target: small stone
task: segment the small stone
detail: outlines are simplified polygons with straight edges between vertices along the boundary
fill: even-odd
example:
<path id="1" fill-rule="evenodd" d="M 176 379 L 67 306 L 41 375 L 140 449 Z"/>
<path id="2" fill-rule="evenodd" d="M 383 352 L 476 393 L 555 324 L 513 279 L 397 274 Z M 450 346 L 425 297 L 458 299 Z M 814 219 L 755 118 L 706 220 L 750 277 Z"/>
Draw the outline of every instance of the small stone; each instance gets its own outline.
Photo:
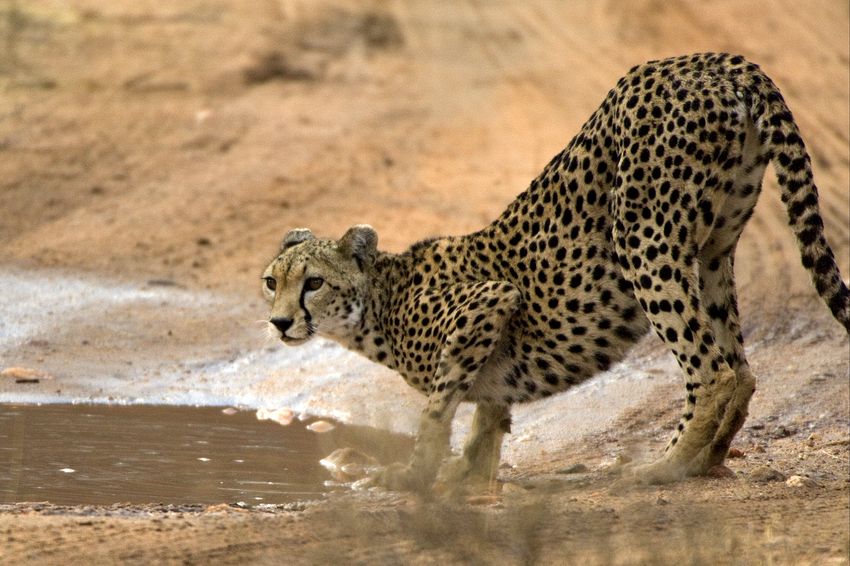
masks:
<path id="1" fill-rule="evenodd" d="M 258 420 L 272 420 L 283 426 L 287 426 L 292 422 L 295 417 L 295 413 L 291 410 L 287 408 L 273 409 L 273 410 L 261 408 L 257 411 L 256 416 Z"/>
<path id="2" fill-rule="evenodd" d="M 792 487 L 805 487 L 809 488 L 818 486 L 817 482 L 805 476 L 796 475 L 792 475 L 785 482 L 787 486 Z"/>
<path id="3" fill-rule="evenodd" d="M 327 421 L 320 420 L 312 423 L 306 426 L 307 429 L 313 432 L 321 434 L 329 432 L 335 429 L 335 426 Z"/>
<path id="4" fill-rule="evenodd" d="M 656 503 L 658 505 L 668 505 L 669 503 L 669 501 L 663 497 L 662 496 L 658 496 Z"/>
<path id="5" fill-rule="evenodd" d="M 767 466 L 759 466 L 750 473 L 749 479 L 754 482 L 763 483 L 777 481 L 784 481 L 785 477 L 783 474 Z"/>
<path id="6" fill-rule="evenodd" d="M 706 475 L 709 477 L 721 479 L 731 479 L 738 478 L 734 471 L 723 465 L 715 465 L 706 472 Z"/>
<path id="7" fill-rule="evenodd" d="M 787 427 L 783 425 L 779 425 L 769 432 L 769 437 L 773 439 L 780 439 L 789 437 L 793 435 L 798 431 L 793 427 Z"/>
<path id="8" fill-rule="evenodd" d="M 741 458 L 745 457 L 745 453 L 741 450 L 733 447 L 734 448 L 730 448 L 727 454 L 728 459 L 729 458 Z"/>
<path id="9" fill-rule="evenodd" d="M 0 376 L 12 378 L 22 383 L 31 382 L 37 383 L 39 379 L 52 379 L 52 376 L 40 370 L 22 367 L 9 367 L 0 371 Z"/>
<path id="10" fill-rule="evenodd" d="M 197 245 L 200 246 L 211 246 L 212 243 L 210 239 L 206 237 L 201 237 L 196 240 Z"/>
<path id="11" fill-rule="evenodd" d="M 558 474 L 574 474 L 585 473 L 589 471 L 589 468 L 585 465 L 581 463 L 577 463 L 570 466 L 560 469 L 555 472 Z"/>
<path id="12" fill-rule="evenodd" d="M 229 416 L 238 413 L 238 410 L 232 407 L 229 407 L 222 410 L 222 413 Z"/>

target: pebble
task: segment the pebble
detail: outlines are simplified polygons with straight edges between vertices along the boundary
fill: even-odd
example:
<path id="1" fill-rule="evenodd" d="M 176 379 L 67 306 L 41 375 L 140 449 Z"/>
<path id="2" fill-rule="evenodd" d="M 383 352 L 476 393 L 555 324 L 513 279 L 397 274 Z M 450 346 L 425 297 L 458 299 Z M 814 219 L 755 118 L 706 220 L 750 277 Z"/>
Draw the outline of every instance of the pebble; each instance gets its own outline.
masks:
<path id="1" fill-rule="evenodd" d="M 326 433 L 331 431 L 335 429 L 335 426 L 327 421 L 320 420 L 312 423 L 306 426 L 307 429 L 313 432 L 318 433 Z"/>
<path id="2" fill-rule="evenodd" d="M 780 439 L 789 437 L 794 435 L 798 431 L 792 426 L 779 425 L 775 428 L 769 432 L 769 437 L 773 439 Z"/>
<path id="3" fill-rule="evenodd" d="M 716 465 L 709 469 L 706 475 L 710 477 L 717 478 L 731 478 L 733 479 L 737 477 L 734 471 L 723 465 Z"/>
<path id="4" fill-rule="evenodd" d="M 295 413 L 291 410 L 287 408 L 273 409 L 275 410 L 261 408 L 257 411 L 256 416 L 258 420 L 272 420 L 284 426 L 288 426 L 292 422 L 295 417 Z"/>
<path id="5" fill-rule="evenodd" d="M 730 448 L 727 454 L 728 459 L 729 458 L 742 458 L 746 455 L 745 454 L 742 450 L 732 447 L 734 448 Z"/>
<path id="6" fill-rule="evenodd" d="M 574 474 L 585 473 L 589 471 L 589 468 L 585 465 L 581 463 L 577 463 L 570 466 L 560 469 L 555 472 L 558 474 Z"/>
<path id="7" fill-rule="evenodd" d="M 787 486 L 792 487 L 816 487 L 819 485 L 815 481 L 810 478 L 804 476 L 796 475 L 792 475 L 785 482 Z"/>
<path id="8" fill-rule="evenodd" d="M 40 370 L 22 367 L 8 367 L 0 371 L 0 376 L 12 378 L 18 380 L 52 379 L 52 376 Z"/>
<path id="9" fill-rule="evenodd" d="M 229 416 L 235 414 L 239 411 L 233 407 L 229 407 L 222 410 L 222 413 Z"/>
<path id="10" fill-rule="evenodd" d="M 777 481 L 784 481 L 785 477 L 782 473 L 767 466 L 759 466 L 750 473 L 749 479 L 754 482 L 763 483 Z"/>

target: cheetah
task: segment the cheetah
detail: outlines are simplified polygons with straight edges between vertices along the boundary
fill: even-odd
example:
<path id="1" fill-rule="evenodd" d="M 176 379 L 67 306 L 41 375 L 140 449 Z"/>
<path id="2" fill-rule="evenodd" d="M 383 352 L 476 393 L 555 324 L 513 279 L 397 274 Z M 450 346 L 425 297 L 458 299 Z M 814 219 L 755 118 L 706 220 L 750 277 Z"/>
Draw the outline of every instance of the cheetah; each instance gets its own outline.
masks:
<path id="1" fill-rule="evenodd" d="M 661 458 L 629 471 L 639 481 L 662 483 L 702 474 L 723 463 L 732 440 L 744 422 L 756 381 L 746 359 L 736 303 L 733 266 L 735 247 L 759 196 L 766 165 L 772 161 L 789 221 L 815 288 L 840 324 L 850 333 L 850 296 L 824 235 L 810 160 L 796 124 L 777 87 L 759 67 L 740 56 L 706 53 L 652 61 L 630 69 L 572 140 L 493 223 L 472 234 L 423 240 L 399 255 L 377 251 L 377 233 L 368 225 L 355 225 L 338 240 L 316 238 L 307 228 L 289 231 L 263 276 L 264 293 L 271 306 L 270 324 L 283 342 L 294 346 L 319 334 L 394 370 L 428 398 L 410 461 L 387 466 L 373 481 L 389 489 L 428 490 L 437 480 L 460 483 L 495 476 L 504 433 L 509 433 L 511 405 L 548 397 L 578 384 L 623 359 L 630 347 L 652 329 L 665 342 L 683 372 L 686 394 L 684 412 Z M 471 431 L 460 456 L 450 454 L 450 424 L 461 401 L 476 404 Z"/>

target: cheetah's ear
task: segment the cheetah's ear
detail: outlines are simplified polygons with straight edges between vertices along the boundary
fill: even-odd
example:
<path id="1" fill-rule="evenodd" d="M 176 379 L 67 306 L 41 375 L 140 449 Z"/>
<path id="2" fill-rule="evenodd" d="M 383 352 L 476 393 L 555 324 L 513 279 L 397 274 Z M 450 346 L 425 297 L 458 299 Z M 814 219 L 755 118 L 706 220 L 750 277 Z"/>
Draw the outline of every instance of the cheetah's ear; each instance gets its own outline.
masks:
<path id="1" fill-rule="evenodd" d="M 285 236 L 281 244 L 281 251 L 289 248 L 305 241 L 315 239 L 315 237 L 309 229 L 303 228 L 297 228 L 289 231 Z"/>
<path id="2" fill-rule="evenodd" d="M 351 227 L 342 237 L 339 241 L 338 246 L 341 252 L 352 256 L 362 271 L 364 264 L 372 259 L 377 251 L 377 246 L 378 236 L 375 230 L 369 225 L 362 224 Z"/>

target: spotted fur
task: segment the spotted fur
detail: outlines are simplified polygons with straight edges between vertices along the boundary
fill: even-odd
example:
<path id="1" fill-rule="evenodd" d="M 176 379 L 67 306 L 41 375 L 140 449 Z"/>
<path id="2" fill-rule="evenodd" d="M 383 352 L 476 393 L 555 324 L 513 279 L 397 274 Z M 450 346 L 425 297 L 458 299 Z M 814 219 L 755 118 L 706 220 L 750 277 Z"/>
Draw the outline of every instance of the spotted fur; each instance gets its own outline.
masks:
<path id="1" fill-rule="evenodd" d="M 477 404 L 473 430 L 462 456 L 449 460 L 441 473 L 452 480 L 494 474 L 503 434 L 510 429 L 510 405 L 546 397 L 574 386 L 622 359 L 633 344 L 651 328 L 667 344 L 683 371 L 687 396 L 684 414 L 662 458 L 635 472 L 653 482 L 702 473 L 723 462 L 732 439 L 742 425 L 756 384 L 745 357 L 736 304 L 733 265 L 735 246 L 758 198 L 766 165 L 773 161 L 791 227 L 817 290 L 839 322 L 850 332 L 850 297 L 824 236 L 810 161 L 798 129 L 776 85 L 754 64 L 726 54 L 700 54 L 650 62 L 633 68 L 617 84 L 571 142 L 492 224 L 473 234 L 427 240 L 398 255 L 378 252 L 376 233 L 367 226 L 355 226 L 339 241 L 317 239 L 304 229 L 289 233 L 279 256 L 268 266 L 265 277 L 274 281 L 272 318 L 285 341 L 301 341 L 318 332 L 395 370 L 428 398 L 411 463 L 390 467 L 379 480 L 386 486 L 404 488 L 429 486 L 448 453 L 450 422 L 460 401 Z M 304 290 L 310 277 L 326 281 L 320 290 Z"/>

